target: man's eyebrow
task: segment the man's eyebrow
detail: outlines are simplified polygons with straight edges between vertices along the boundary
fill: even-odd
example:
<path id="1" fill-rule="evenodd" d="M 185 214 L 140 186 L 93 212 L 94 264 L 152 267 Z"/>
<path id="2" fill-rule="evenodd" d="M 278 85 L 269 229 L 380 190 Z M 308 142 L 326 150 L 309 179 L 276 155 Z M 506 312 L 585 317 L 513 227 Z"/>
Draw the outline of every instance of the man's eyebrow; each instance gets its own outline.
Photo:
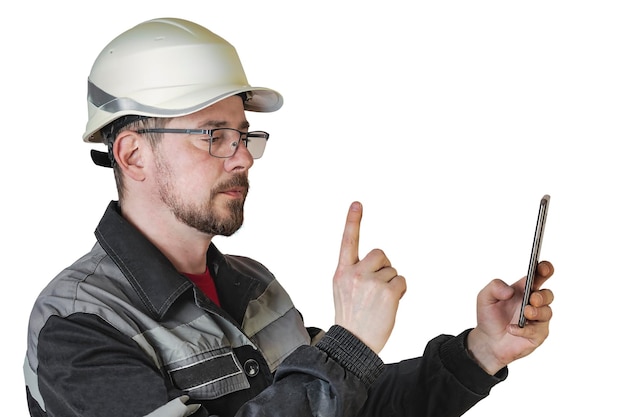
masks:
<path id="1" fill-rule="evenodd" d="M 209 120 L 202 123 L 199 126 L 199 128 L 218 128 L 225 127 L 229 124 L 227 121 L 221 120 Z M 248 129 L 250 125 L 248 121 L 244 120 L 238 127 L 238 129 L 243 130 L 244 130 Z"/>

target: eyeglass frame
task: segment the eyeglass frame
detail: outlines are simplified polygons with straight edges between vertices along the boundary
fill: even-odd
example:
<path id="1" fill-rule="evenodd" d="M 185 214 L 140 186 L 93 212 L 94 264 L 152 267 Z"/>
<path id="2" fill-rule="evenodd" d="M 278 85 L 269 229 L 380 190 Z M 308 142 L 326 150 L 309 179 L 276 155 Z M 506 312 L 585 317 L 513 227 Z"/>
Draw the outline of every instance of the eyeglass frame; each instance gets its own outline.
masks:
<path id="1" fill-rule="evenodd" d="M 209 154 L 214 157 L 223 159 L 230 158 L 235 154 L 242 140 L 248 150 L 248 141 L 250 137 L 257 138 L 265 138 L 265 146 L 269 138 L 269 133 L 264 131 L 258 131 L 244 132 L 237 129 L 225 127 L 208 129 L 195 129 L 173 128 L 153 128 L 139 129 L 134 132 L 138 134 L 151 133 L 162 133 L 200 135 L 208 135 L 209 150 Z M 239 132 L 239 137 L 236 146 L 234 146 L 231 154 L 227 156 L 220 156 L 212 154 L 212 145 L 213 133 L 217 131 L 222 131 L 225 130 Z M 254 159 L 258 159 L 262 157 L 263 153 L 258 157 L 252 155 Z"/>

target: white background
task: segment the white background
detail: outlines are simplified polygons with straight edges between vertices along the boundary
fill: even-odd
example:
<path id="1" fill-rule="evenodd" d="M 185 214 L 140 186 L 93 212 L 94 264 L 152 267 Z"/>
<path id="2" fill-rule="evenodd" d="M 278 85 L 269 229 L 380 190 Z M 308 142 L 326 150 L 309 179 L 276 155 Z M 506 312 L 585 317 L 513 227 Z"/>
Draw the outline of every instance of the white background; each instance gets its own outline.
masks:
<path id="1" fill-rule="evenodd" d="M 116 35 L 142 21 L 166 15 L 194 20 L 229 40 L 237 48 L 251 84 L 275 88 L 285 96 L 285 107 L 275 114 L 249 115 L 253 127 L 272 133 L 266 155 L 254 165 L 244 227 L 235 237 L 215 239 L 221 251 L 251 256 L 265 263 L 286 287 L 309 324 L 325 328 L 333 323 L 331 283 L 347 208 L 353 199 L 364 202 L 361 255 L 380 246 L 408 281 L 409 290 L 402 301 L 394 333 L 381 355 L 387 362 L 421 354 L 427 340 L 441 333 L 456 334 L 475 324 L 475 295 L 495 276 L 512 282 L 525 274 L 539 200 L 545 192 L 552 195 L 542 257 L 552 261 L 557 271 L 549 284 L 556 294 L 550 338 L 532 355 L 511 365 L 509 379 L 492 390 L 492 395 L 465 414 L 471 416 L 623 415 L 623 334 L 625 205 L 623 196 L 626 95 L 626 8 L 620 1 L 475 1 L 405 2 L 154 1 L 39 1 L 3 3 L 1 86 L 2 96 L 2 249 L 4 287 L 2 355 L 4 360 L 2 415 L 27 416 L 22 371 L 28 315 L 36 295 L 55 274 L 92 247 L 94 229 L 109 200 L 117 198 L 111 171 L 91 164 L 88 145 L 80 140 L 86 120 L 86 79 L 97 53 Z"/>

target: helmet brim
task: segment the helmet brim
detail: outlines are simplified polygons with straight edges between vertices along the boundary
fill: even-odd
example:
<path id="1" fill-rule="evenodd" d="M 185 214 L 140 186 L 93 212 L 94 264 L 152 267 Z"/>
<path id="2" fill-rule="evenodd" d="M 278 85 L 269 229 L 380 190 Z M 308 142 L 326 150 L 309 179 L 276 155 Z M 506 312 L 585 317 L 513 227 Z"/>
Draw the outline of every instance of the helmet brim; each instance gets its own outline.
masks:
<path id="1" fill-rule="evenodd" d="M 283 98 L 277 91 L 263 87 L 239 86 L 226 86 L 217 90 L 215 86 L 200 88 L 196 86 L 192 88 L 185 87 L 180 89 L 179 94 L 172 95 L 167 101 L 159 103 L 158 107 L 145 105 L 138 100 L 125 98 L 113 98 L 98 108 L 93 108 L 93 115 L 90 119 L 86 130 L 83 135 L 83 141 L 93 143 L 102 143 L 103 139 L 100 133 L 100 128 L 123 116 L 133 115 L 151 117 L 182 117 L 204 109 L 224 99 L 238 94 L 247 93 L 247 98 L 244 102 L 244 110 L 255 112 L 272 112 L 281 108 L 283 104 Z M 150 91 L 146 91 L 144 95 L 149 95 Z M 89 129 L 89 126 L 95 126 L 95 129 Z"/>

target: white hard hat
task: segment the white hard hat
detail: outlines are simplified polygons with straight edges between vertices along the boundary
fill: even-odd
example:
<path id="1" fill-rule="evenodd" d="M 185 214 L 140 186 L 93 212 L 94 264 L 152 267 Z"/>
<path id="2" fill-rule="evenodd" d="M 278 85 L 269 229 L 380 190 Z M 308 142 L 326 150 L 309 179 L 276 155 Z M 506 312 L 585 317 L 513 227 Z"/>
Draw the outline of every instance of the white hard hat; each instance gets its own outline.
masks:
<path id="1" fill-rule="evenodd" d="M 83 137 L 84 142 L 103 142 L 101 129 L 118 119 L 128 115 L 152 117 L 178 117 L 196 112 L 230 96 L 246 93 L 247 98 L 244 102 L 245 111 L 270 112 L 279 109 L 283 103 L 282 95 L 268 88 L 250 86 L 235 48 L 225 40 L 198 24 L 180 19 L 162 18 L 144 22 L 119 35 L 104 48 L 95 61 L 88 79 L 88 120 Z"/>

